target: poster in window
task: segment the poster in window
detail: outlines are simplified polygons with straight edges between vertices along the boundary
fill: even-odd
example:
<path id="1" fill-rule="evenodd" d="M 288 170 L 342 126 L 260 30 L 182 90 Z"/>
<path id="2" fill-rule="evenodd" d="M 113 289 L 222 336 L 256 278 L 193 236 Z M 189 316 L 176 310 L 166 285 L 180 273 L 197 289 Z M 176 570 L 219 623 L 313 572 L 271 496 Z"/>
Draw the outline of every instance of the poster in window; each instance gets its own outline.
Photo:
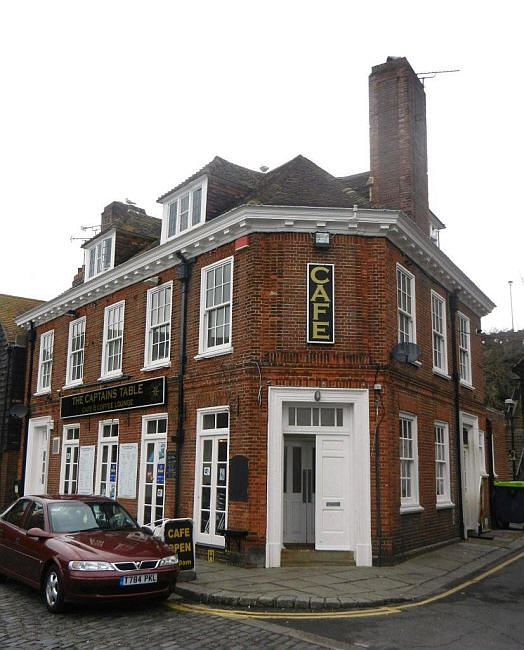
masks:
<path id="1" fill-rule="evenodd" d="M 78 473 L 78 494 L 89 495 L 93 494 L 94 459 L 95 455 L 95 447 L 93 444 L 88 446 L 81 446 L 80 449 Z"/>
<path id="2" fill-rule="evenodd" d="M 163 485 L 165 481 L 165 464 L 163 463 L 158 463 L 157 468 L 157 485 Z"/>
<path id="3" fill-rule="evenodd" d="M 138 449 L 138 443 L 120 443 L 119 457 L 118 480 L 118 497 L 136 499 L 136 481 L 137 471 Z"/>

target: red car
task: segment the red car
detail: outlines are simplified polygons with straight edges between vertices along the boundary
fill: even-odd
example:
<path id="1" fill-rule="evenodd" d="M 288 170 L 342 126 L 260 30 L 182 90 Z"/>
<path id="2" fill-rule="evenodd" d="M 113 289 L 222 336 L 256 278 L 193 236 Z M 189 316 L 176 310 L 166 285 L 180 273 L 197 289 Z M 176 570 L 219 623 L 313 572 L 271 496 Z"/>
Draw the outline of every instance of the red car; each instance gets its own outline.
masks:
<path id="1" fill-rule="evenodd" d="M 178 558 L 169 547 L 140 526 L 117 501 L 98 496 L 24 496 L 11 505 L 0 517 L 0 575 L 12 577 L 40 590 L 49 611 L 53 613 L 62 611 L 66 601 L 81 601 L 145 597 L 167 598 L 173 591 L 179 571 Z"/>

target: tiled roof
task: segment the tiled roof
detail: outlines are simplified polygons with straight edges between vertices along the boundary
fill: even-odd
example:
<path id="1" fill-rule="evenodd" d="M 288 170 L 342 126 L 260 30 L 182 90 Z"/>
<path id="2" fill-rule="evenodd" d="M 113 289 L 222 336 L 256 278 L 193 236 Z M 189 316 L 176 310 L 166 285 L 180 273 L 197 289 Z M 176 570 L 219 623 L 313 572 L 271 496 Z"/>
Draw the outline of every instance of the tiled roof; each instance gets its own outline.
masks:
<path id="1" fill-rule="evenodd" d="M 369 172 L 341 178 L 336 178 L 302 155 L 298 156 L 284 164 L 266 173 L 262 173 L 239 166 L 217 156 L 192 176 L 168 192 L 159 197 L 159 201 L 201 176 L 207 175 L 243 190 L 237 195 L 234 206 L 230 204 L 229 208 L 248 203 L 271 205 L 288 205 L 322 207 L 352 207 L 356 204 L 360 207 L 371 207 L 368 200 L 369 192 L 366 184 L 369 177 Z"/>
<path id="2" fill-rule="evenodd" d="M 0 326 L 3 330 L 9 343 L 14 343 L 18 334 L 23 334 L 25 330 L 17 326 L 14 321 L 14 318 L 35 307 L 44 303 L 46 301 L 8 295 L 4 294 L 0 294 Z"/>
<path id="3" fill-rule="evenodd" d="M 319 207 L 352 207 L 356 204 L 360 207 L 369 207 L 369 202 L 352 188 L 347 189 L 343 182 L 330 174 L 302 155 L 300 155 L 283 165 L 265 174 L 257 189 L 246 198 L 246 203 L 254 203 L 266 205 L 289 205 Z"/>
<path id="4" fill-rule="evenodd" d="M 160 202 L 167 196 L 193 181 L 201 176 L 208 175 L 227 182 L 244 187 L 248 190 L 252 189 L 257 186 L 259 179 L 265 174 L 232 163 L 216 155 L 215 158 L 190 177 L 158 198 L 157 201 Z"/>

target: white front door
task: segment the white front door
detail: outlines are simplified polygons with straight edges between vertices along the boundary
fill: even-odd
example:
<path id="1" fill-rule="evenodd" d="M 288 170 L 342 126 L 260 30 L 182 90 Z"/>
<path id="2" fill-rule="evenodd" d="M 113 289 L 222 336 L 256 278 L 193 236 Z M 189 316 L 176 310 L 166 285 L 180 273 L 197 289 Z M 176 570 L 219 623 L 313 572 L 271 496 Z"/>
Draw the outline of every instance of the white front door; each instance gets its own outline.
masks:
<path id="1" fill-rule="evenodd" d="M 284 466 L 283 499 L 284 516 L 283 527 L 283 544 L 290 543 L 314 544 L 315 539 L 315 435 L 308 440 L 303 440 L 290 436 L 286 436 L 284 444 Z"/>
<path id="2" fill-rule="evenodd" d="M 27 457 L 25 480 L 24 490 L 24 494 L 45 494 L 47 489 L 48 459 L 49 433 L 48 423 L 38 425 L 29 426 Z"/>
<path id="3" fill-rule="evenodd" d="M 478 442 L 479 436 L 478 428 L 474 424 L 462 421 L 462 428 L 461 446 L 462 456 L 462 488 L 464 527 L 466 532 L 469 530 L 477 531 L 480 518 L 480 499 L 481 477 L 479 446 Z"/>
<path id="4" fill-rule="evenodd" d="M 320 550 L 350 550 L 349 519 L 349 485 L 353 479 L 349 474 L 349 436 L 316 435 L 316 446 L 317 489 L 316 504 L 316 526 L 315 549 Z"/>

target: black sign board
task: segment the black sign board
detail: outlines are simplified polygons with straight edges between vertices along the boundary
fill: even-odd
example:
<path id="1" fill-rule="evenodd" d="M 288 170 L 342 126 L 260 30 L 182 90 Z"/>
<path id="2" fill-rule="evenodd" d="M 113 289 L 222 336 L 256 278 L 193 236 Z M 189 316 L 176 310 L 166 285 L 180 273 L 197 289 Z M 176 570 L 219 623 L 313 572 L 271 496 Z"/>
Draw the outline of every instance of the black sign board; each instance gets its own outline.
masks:
<path id="1" fill-rule="evenodd" d="M 335 340 L 334 303 L 334 264 L 307 263 L 307 343 L 333 344 Z"/>
<path id="2" fill-rule="evenodd" d="M 177 468 L 177 451 L 168 451 L 166 454 L 166 478 L 171 479 L 176 478 Z"/>
<path id="3" fill-rule="evenodd" d="M 247 457 L 240 455 L 236 455 L 230 459 L 229 466 L 230 470 L 229 477 L 229 501 L 248 501 L 249 466 Z"/>
<path id="4" fill-rule="evenodd" d="M 97 390 L 60 397 L 60 418 L 66 418 L 86 416 L 111 411 L 127 410 L 165 404 L 165 376 L 157 378 L 104 388 Z"/>
<path id="5" fill-rule="evenodd" d="M 181 570 L 187 570 L 194 569 L 195 565 L 193 535 L 193 521 L 190 519 L 172 519 L 165 522 L 164 527 L 164 541 L 170 547 L 173 552 L 178 554 L 179 562 L 179 566 Z"/>

